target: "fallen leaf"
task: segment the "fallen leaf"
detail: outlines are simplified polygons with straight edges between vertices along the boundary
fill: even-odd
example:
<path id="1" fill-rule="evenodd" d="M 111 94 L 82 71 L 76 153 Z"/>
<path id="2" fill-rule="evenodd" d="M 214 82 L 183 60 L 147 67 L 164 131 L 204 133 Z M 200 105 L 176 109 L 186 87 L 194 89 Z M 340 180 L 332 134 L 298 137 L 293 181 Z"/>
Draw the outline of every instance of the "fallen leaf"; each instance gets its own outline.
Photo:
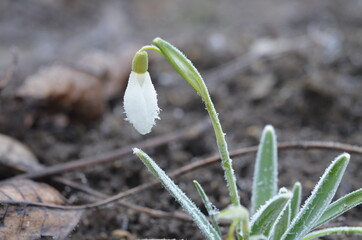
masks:
<path id="1" fill-rule="evenodd" d="M 127 51 L 122 54 L 118 55 L 108 53 L 100 51 L 95 51 L 87 53 L 81 57 L 77 64 L 80 67 L 86 71 L 89 71 L 97 75 L 102 82 L 103 92 L 103 99 L 107 101 L 119 96 L 123 89 L 125 88 L 128 77 L 131 70 L 130 68 L 132 60 L 135 51 L 132 47 L 132 51 Z"/>
<path id="2" fill-rule="evenodd" d="M 46 205 L 66 205 L 67 201 L 58 191 L 46 184 L 24 179 L 18 179 L 16 180 L 0 182 L 0 239 L 28 240 L 43 239 L 48 237 L 57 240 L 65 239 L 78 223 L 83 210 L 65 210 L 51 207 Z M 36 203 L 47 204 L 42 206 L 37 206 L 31 203 Z"/>
<path id="3" fill-rule="evenodd" d="M 33 181 L 24 179 L 7 181 L 0 182 L 0 239 L 13 239 L 22 240 L 39 239 L 49 237 L 52 239 L 64 239 L 75 226 L 78 222 L 82 214 L 82 210 L 65 210 L 43 206 L 32 206 L 31 203 L 40 203 L 50 205 L 66 205 L 67 201 L 57 190 L 44 183 L 37 183 Z M 34 154 L 24 145 L 18 141 L 5 135 L 0 134 L 0 172 L 3 176 L 8 175 L 15 171 L 24 172 L 38 170 L 43 167 L 38 161 Z"/>
<path id="4" fill-rule="evenodd" d="M 69 112 L 81 117 L 88 119 L 99 118 L 102 114 L 104 110 L 105 104 L 103 100 L 103 86 L 97 77 L 89 73 L 70 68 L 70 67 L 59 65 L 55 65 L 42 69 L 37 73 L 27 78 L 24 83 L 17 92 L 18 97 L 36 99 L 43 102 L 53 110 L 57 109 L 61 111 Z"/>
<path id="5" fill-rule="evenodd" d="M 102 116 L 107 102 L 115 98 L 121 94 L 125 87 L 129 75 L 132 58 L 135 51 L 132 47 L 125 51 L 120 54 L 113 54 L 100 51 L 92 51 L 83 55 L 73 66 L 53 65 L 42 69 L 37 73 L 27 78 L 17 92 L 18 97 L 38 100 L 53 111 L 70 113 L 78 117 L 85 119 L 96 119 Z"/>
<path id="6" fill-rule="evenodd" d="M 0 175 L 2 179 L 13 175 L 16 173 L 30 171 L 35 171 L 41 169 L 42 165 L 38 161 L 34 154 L 24 145 L 15 139 L 5 135 L 0 134 Z"/>

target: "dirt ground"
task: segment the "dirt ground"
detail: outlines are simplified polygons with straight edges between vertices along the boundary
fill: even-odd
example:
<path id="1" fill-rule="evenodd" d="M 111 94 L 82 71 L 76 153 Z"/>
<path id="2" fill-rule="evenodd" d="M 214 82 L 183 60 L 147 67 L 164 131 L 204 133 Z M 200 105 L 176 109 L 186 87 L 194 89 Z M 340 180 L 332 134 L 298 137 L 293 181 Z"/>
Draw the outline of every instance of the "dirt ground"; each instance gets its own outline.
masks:
<path id="1" fill-rule="evenodd" d="M 154 53 L 150 53 L 150 71 L 158 93 L 161 119 L 150 135 L 140 136 L 124 118 L 122 103 L 124 86 L 130 67 L 126 59 L 120 62 L 122 86 L 116 94 L 108 96 L 100 113 L 88 114 L 93 109 L 83 106 L 61 108 L 52 102 L 34 103 L 31 99 L 15 96 L 26 78 L 53 64 L 59 64 L 74 67 L 83 56 L 96 51 L 123 57 L 144 45 L 150 44 L 154 37 L 160 36 L 182 49 L 204 76 L 222 123 L 230 149 L 256 145 L 264 125 L 271 124 L 276 128 L 279 142 L 308 140 L 333 141 L 361 145 L 362 115 L 362 0 L 345 1 L 339 0 L 301 1 L 271 0 L 184 1 L 142 0 L 131 1 L 31 0 L 24 2 L 5 0 L 0 2 L 0 76 L 3 80 L 10 74 L 12 79 L 0 93 L 0 132 L 13 137 L 27 145 L 35 154 L 41 163 L 48 166 L 85 157 L 93 156 L 190 126 L 205 118 L 207 114 L 199 97 L 171 68 L 166 61 Z M 124 230 L 139 238 L 168 238 L 203 239 L 194 225 L 177 220 L 155 218 L 132 210 L 110 205 L 109 207 L 87 212 L 69 239 L 121 239 L 111 235 L 114 230 Z M 65 177 L 82 182 L 95 189 L 110 195 L 126 190 L 153 179 L 141 162 L 131 154 L 112 162 L 67 173 Z M 292 150 L 279 152 L 279 185 L 291 188 L 295 181 L 302 181 L 304 199 L 308 196 L 323 171 L 339 152 L 322 150 Z M 193 161 L 217 154 L 213 131 L 209 129 L 193 139 L 176 141 L 145 151 L 167 171 L 174 170 Z M 229 202 L 221 167 L 217 164 L 188 174 L 176 180 L 183 190 L 201 207 L 201 202 L 192 183 L 193 178 L 198 180 L 218 208 L 223 209 Z M 132 196 L 126 199 L 138 205 L 171 212 L 181 210 L 179 206 L 160 186 Z M 249 206 L 254 154 L 233 159 L 243 205 Z M 362 156 L 352 154 L 352 159 L 337 195 L 340 196 L 361 187 Z M 357 207 L 331 224 L 361 226 L 362 207 Z M 65 192 L 72 203 L 77 204 L 86 201 L 87 197 L 69 192 Z M 360 239 L 360 237 L 343 235 L 323 239 Z M 14 57 L 18 62 L 12 72 Z"/>

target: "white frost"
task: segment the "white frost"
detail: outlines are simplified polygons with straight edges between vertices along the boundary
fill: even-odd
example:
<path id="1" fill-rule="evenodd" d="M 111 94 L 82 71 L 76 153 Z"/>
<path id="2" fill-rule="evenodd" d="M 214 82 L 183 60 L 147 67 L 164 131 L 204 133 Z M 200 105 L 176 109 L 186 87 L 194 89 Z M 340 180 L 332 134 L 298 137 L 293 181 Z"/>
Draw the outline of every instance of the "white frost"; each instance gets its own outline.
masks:
<path id="1" fill-rule="evenodd" d="M 124 96 L 124 107 L 127 118 L 126 118 L 135 128 L 140 134 L 146 134 L 150 132 L 152 128 L 155 124 L 155 119 L 159 119 L 159 114 L 160 110 L 157 104 L 157 94 L 151 80 L 150 76 L 148 72 L 142 74 L 136 73 L 132 71 L 130 75 L 127 87 Z"/>

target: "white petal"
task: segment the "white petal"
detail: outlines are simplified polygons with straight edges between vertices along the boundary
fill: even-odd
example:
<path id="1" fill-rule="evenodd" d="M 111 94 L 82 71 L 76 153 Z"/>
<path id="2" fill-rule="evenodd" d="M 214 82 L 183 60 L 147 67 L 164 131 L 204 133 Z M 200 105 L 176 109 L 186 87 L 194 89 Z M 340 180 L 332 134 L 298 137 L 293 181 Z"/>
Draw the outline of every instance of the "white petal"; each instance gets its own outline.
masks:
<path id="1" fill-rule="evenodd" d="M 159 119 L 159 110 L 157 103 L 157 94 L 152 83 L 150 76 L 148 72 L 141 74 L 136 73 L 132 71 L 130 75 L 127 87 L 125 92 L 124 99 L 124 106 L 125 112 L 127 116 L 127 120 L 133 124 L 133 125 L 140 134 L 146 134 L 150 132 L 152 127 L 155 125 L 155 119 Z"/>

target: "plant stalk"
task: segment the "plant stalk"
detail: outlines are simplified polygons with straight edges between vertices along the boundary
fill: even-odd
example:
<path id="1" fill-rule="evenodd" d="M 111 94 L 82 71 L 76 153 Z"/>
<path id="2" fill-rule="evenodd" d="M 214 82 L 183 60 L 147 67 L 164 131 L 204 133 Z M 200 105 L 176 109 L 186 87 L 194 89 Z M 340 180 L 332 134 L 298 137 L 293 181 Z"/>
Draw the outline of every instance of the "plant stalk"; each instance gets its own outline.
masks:
<path id="1" fill-rule="evenodd" d="M 223 131 L 218 117 L 218 113 L 216 111 L 212 101 L 209 95 L 208 90 L 206 95 L 203 99 L 205 103 L 206 108 L 211 119 L 216 138 L 219 151 L 221 158 L 222 165 L 227 183 L 232 204 L 236 206 L 240 206 L 240 200 L 237 188 L 235 176 L 232 166 L 232 159 L 230 158 L 226 140 L 225 139 L 225 135 Z"/>
<path id="2" fill-rule="evenodd" d="M 201 97 L 205 105 L 211 119 L 216 138 L 217 144 L 221 158 L 222 166 L 227 184 L 232 204 L 235 206 L 241 206 L 236 184 L 236 180 L 232 166 L 232 161 L 229 155 L 224 133 L 221 126 L 218 116 L 205 83 L 197 69 L 193 65 L 189 59 L 175 47 L 161 38 L 157 38 L 153 40 L 154 47 L 147 46 L 142 48 L 144 50 L 154 50 L 162 54 L 182 77 L 194 88 Z"/>

